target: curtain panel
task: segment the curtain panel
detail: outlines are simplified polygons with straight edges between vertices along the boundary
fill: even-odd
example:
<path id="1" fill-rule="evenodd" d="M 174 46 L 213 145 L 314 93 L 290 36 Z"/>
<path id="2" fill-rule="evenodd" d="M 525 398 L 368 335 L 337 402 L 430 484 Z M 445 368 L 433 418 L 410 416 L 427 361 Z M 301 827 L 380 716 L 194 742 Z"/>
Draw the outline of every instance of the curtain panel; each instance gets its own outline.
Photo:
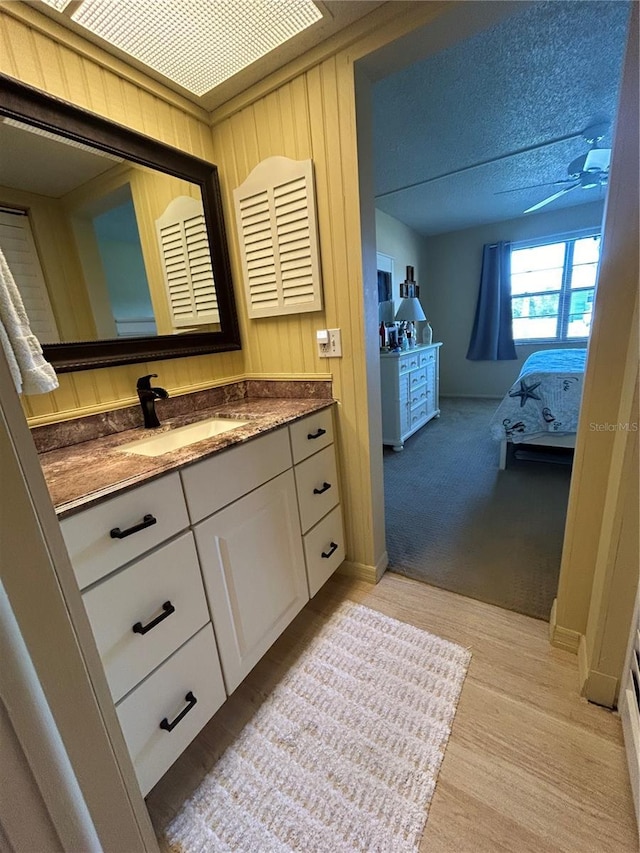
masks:
<path id="1" fill-rule="evenodd" d="M 517 358 L 513 337 L 511 299 L 511 242 L 502 241 L 494 244 L 486 244 L 483 248 L 482 266 L 477 305 L 471 339 L 466 358 L 470 360 L 512 360 Z"/>

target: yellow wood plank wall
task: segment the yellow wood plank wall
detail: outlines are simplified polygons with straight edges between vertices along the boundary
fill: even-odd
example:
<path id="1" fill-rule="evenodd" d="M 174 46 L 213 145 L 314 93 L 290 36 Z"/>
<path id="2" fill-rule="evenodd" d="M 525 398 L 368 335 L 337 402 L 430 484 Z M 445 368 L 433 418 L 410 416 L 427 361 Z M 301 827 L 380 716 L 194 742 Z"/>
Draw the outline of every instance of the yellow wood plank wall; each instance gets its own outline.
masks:
<path id="1" fill-rule="evenodd" d="M 3 7 L 0 11 L 0 70 L 22 81 L 194 155 L 212 161 L 213 151 L 211 132 L 204 113 L 199 118 L 197 108 L 182 107 L 172 93 L 166 99 L 149 87 L 138 86 L 124 75 L 91 58 L 90 51 L 80 53 L 67 44 L 41 30 L 38 19 L 45 21 L 41 16 L 32 15 L 35 25 L 8 12 Z M 129 404 L 135 401 L 135 380 L 142 373 L 159 373 L 163 386 L 175 393 L 217 384 L 245 373 L 244 352 L 234 352 L 64 374 L 60 374 L 60 388 L 51 394 L 23 398 L 25 412 L 31 424 L 51 422 Z"/>
<path id="2" fill-rule="evenodd" d="M 295 159 L 312 159 L 314 164 L 324 301 L 324 311 L 271 319 L 247 320 L 247 368 L 253 373 L 318 373 L 328 369 L 332 372 L 334 395 L 340 402 L 338 425 L 342 469 L 348 559 L 372 567 L 380 555 L 374 553 L 367 375 L 363 305 L 363 293 L 353 64 L 343 52 L 330 57 L 214 125 L 214 160 L 219 164 L 225 211 L 229 217 L 233 210 L 232 192 L 260 161 L 279 154 Z M 326 327 L 342 329 L 343 358 L 328 360 L 317 357 L 316 330 Z M 240 269 L 236 228 L 228 232 L 233 268 L 239 281 Z M 240 313 L 246 315 L 244 293 L 238 293 Z"/>

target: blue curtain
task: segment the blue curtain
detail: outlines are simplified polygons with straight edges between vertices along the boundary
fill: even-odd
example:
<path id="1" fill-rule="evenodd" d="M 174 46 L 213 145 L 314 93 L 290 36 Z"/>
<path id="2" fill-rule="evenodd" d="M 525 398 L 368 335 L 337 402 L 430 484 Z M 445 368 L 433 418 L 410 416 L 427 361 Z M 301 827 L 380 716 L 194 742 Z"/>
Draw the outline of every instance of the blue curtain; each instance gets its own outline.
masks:
<path id="1" fill-rule="evenodd" d="M 470 343 L 466 358 L 470 360 L 508 360 L 517 358 L 513 339 L 511 301 L 511 243 L 503 241 L 496 244 L 484 245 L 480 285 L 475 317 Z"/>

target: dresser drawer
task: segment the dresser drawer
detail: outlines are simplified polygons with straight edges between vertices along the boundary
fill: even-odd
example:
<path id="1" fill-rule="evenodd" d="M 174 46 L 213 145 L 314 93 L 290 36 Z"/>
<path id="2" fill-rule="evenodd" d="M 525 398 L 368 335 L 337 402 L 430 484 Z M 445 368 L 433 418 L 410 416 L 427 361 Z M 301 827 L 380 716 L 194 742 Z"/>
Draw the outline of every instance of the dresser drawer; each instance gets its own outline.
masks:
<path id="1" fill-rule="evenodd" d="M 425 422 L 427 418 L 427 409 L 426 405 L 422 405 L 410 411 L 409 429 L 412 430 Z"/>
<path id="2" fill-rule="evenodd" d="M 83 600 L 115 703 L 210 620 L 193 535 L 189 532 L 105 580 L 83 594 Z"/>
<path id="3" fill-rule="evenodd" d="M 146 794 L 179 756 L 226 699 L 213 631 L 210 622 L 154 672 L 118 705 L 116 709 L 125 740 L 134 765 L 142 794 Z M 176 726 L 169 732 L 159 726 L 163 721 Z M 176 723 L 182 712 L 183 717 Z"/>
<path id="4" fill-rule="evenodd" d="M 292 424 L 289 428 L 290 433 L 293 461 L 296 464 L 329 445 L 333 442 L 333 429 L 332 408 L 327 408 Z"/>
<path id="5" fill-rule="evenodd" d="M 405 373 L 420 367 L 419 353 L 412 353 L 412 354 L 401 356 L 399 360 L 399 369 L 400 373 Z"/>
<path id="6" fill-rule="evenodd" d="M 423 351 L 419 353 L 419 366 L 423 367 L 429 364 L 434 364 L 436 359 L 436 349 L 431 349 L 427 351 Z"/>
<path id="7" fill-rule="evenodd" d="M 208 516 L 291 467 L 291 455 L 288 428 L 283 428 L 243 444 L 235 446 L 210 458 L 183 469 L 181 473 L 190 519 L 194 523 Z"/>
<path id="8" fill-rule="evenodd" d="M 425 385 L 427 381 L 427 368 L 425 367 L 423 368 L 417 369 L 411 372 L 409 376 L 409 388 L 411 393 L 416 387 L 421 385 Z"/>
<path id="9" fill-rule="evenodd" d="M 295 477 L 302 532 L 306 532 L 334 507 L 339 501 L 339 495 L 334 448 L 331 446 L 310 457 L 295 467 Z"/>
<path id="10" fill-rule="evenodd" d="M 428 386 L 425 384 L 412 391 L 409 401 L 410 408 L 413 409 L 420 406 L 424 406 L 427 402 L 429 391 Z"/>
<path id="11" fill-rule="evenodd" d="M 82 589 L 188 527 L 188 516 L 179 477 L 176 473 L 164 476 L 145 485 L 140 486 L 62 520 L 61 527 L 64 539 L 79 586 Z"/>
<path id="12" fill-rule="evenodd" d="M 310 596 L 314 596 L 345 559 L 344 538 L 341 509 L 338 505 L 324 518 L 304 536 L 304 545 Z"/>

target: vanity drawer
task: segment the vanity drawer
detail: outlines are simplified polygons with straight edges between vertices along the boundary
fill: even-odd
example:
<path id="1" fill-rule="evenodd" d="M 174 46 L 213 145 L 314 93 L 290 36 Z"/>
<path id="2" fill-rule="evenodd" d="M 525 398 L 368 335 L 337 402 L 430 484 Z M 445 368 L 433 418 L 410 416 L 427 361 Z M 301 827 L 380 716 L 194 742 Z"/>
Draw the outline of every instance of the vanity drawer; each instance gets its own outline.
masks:
<path id="1" fill-rule="evenodd" d="M 188 532 L 97 585 L 83 594 L 83 600 L 115 703 L 210 620 L 193 535 Z M 140 627 L 136 633 L 133 629 L 134 625 Z"/>
<path id="2" fill-rule="evenodd" d="M 327 408 L 294 423 L 289 427 L 294 465 L 327 446 L 333 443 L 333 429 L 332 408 Z"/>
<path id="3" fill-rule="evenodd" d="M 287 429 L 283 428 L 243 444 L 235 446 L 214 456 L 183 469 L 181 473 L 188 510 L 192 523 L 200 521 L 291 467 L 291 454 Z"/>
<path id="4" fill-rule="evenodd" d="M 334 447 L 330 446 L 310 457 L 295 467 L 295 477 L 302 532 L 306 532 L 334 507 L 339 501 L 339 496 Z"/>
<path id="5" fill-rule="evenodd" d="M 324 518 L 304 536 L 304 545 L 310 596 L 314 596 L 345 559 L 344 538 L 341 509 L 339 505 Z"/>
<path id="6" fill-rule="evenodd" d="M 126 743 L 134 765 L 142 793 L 144 797 L 224 702 L 226 698 L 213 630 L 210 622 L 154 672 L 118 705 L 116 709 Z M 168 731 L 160 727 L 162 720 L 172 723 L 189 708 L 172 730 Z M 188 693 L 196 699 L 195 704 L 186 698 Z"/>
<path id="7" fill-rule="evenodd" d="M 189 520 L 178 473 L 173 473 L 135 488 L 62 520 L 61 527 L 64 539 L 79 586 L 82 589 L 188 527 Z M 122 538 L 116 536 L 116 529 Z"/>

